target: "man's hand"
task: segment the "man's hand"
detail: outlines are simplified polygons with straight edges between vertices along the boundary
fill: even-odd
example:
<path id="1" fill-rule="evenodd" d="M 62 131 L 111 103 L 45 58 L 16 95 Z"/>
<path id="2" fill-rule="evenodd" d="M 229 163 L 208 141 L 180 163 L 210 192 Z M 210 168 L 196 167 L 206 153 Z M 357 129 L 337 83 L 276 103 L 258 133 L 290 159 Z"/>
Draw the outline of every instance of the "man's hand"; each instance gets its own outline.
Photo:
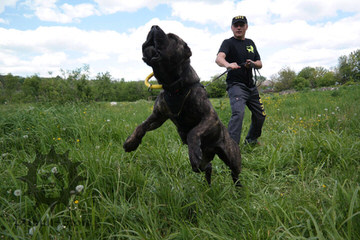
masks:
<path id="1" fill-rule="evenodd" d="M 231 63 L 225 68 L 230 69 L 232 70 L 241 68 L 241 66 L 239 66 L 236 62 L 232 62 L 234 63 Z"/>
<path id="2" fill-rule="evenodd" d="M 252 60 L 248 59 L 246 61 L 245 67 L 248 68 L 255 68 L 255 64 Z"/>
<path id="3" fill-rule="evenodd" d="M 247 59 L 246 62 L 245 67 L 249 68 L 253 68 L 258 69 L 262 68 L 262 64 L 261 60 L 259 60 L 255 61 L 255 62 L 249 59 Z"/>

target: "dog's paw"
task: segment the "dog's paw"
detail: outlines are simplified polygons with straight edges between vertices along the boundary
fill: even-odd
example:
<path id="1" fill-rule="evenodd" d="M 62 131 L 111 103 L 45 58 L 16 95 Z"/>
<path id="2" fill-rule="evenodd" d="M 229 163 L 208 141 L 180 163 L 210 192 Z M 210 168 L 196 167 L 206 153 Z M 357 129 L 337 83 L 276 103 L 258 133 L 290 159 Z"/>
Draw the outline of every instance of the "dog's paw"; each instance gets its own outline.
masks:
<path id="1" fill-rule="evenodd" d="M 140 143 L 141 142 L 137 141 L 135 140 L 137 139 L 129 138 L 124 142 L 123 147 L 125 151 L 126 152 L 130 152 L 136 150 Z"/>

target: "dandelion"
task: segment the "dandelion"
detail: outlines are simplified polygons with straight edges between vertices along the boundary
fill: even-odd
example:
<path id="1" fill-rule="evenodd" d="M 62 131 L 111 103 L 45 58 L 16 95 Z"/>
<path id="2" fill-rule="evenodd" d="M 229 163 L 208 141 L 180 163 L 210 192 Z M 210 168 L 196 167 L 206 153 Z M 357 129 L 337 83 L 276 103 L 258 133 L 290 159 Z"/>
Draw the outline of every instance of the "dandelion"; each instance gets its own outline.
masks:
<path id="1" fill-rule="evenodd" d="M 76 192 L 80 193 L 84 188 L 84 186 L 82 185 L 78 185 L 78 187 L 77 185 L 75 189 L 76 191 Z"/>
<path id="2" fill-rule="evenodd" d="M 16 189 L 18 190 L 15 190 L 13 194 L 17 197 L 21 196 L 21 192 L 22 193 L 20 189 Z"/>
<path id="3" fill-rule="evenodd" d="M 57 227 L 57 231 L 59 232 L 67 227 L 61 224 L 60 223 Z"/>
<path id="4" fill-rule="evenodd" d="M 334 112 L 330 113 L 333 115 L 336 113 Z"/>
<path id="5" fill-rule="evenodd" d="M 52 173 L 54 174 L 58 173 L 58 171 L 56 167 L 53 167 L 51 170 Z"/>
<path id="6" fill-rule="evenodd" d="M 324 184 L 321 186 L 324 188 L 326 188 L 326 185 Z"/>
<path id="7" fill-rule="evenodd" d="M 56 139 L 59 141 L 62 139 L 60 137 Z"/>
<path id="8" fill-rule="evenodd" d="M 24 135 L 23 138 L 26 139 L 28 138 L 28 135 Z"/>
<path id="9" fill-rule="evenodd" d="M 35 226 L 29 229 L 29 235 L 31 235 L 32 236 L 36 230 L 36 226 Z"/>
<path id="10" fill-rule="evenodd" d="M 326 108 L 323 110 L 328 111 L 328 109 Z"/>
<path id="11" fill-rule="evenodd" d="M 74 203 L 77 204 L 80 202 L 77 200 L 75 200 Z"/>
<path id="12" fill-rule="evenodd" d="M 81 141 L 78 139 L 75 141 L 79 143 Z"/>

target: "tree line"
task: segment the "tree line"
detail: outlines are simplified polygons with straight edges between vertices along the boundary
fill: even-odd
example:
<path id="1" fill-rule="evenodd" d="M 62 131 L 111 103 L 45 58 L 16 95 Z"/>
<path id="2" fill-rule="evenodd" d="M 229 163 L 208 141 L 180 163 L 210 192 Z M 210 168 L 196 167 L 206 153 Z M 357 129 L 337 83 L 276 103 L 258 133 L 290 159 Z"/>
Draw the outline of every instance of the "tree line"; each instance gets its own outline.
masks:
<path id="1" fill-rule="evenodd" d="M 135 101 L 141 99 L 154 99 L 158 94 L 158 90 L 149 91 L 142 81 L 136 81 L 114 80 L 109 72 L 103 73 L 98 73 L 95 79 L 90 79 L 88 66 L 84 65 L 83 67 L 70 71 L 61 70 L 63 76 L 44 78 L 35 75 L 27 77 L 14 76 L 10 73 L 6 75 L 0 75 L 0 103 L 21 103 L 44 102 L 55 102 L 59 103 L 74 102 L 107 101 L 114 101 L 118 102 L 127 101 Z M 338 65 L 331 70 L 328 70 L 322 67 L 305 67 L 298 74 L 289 67 L 284 67 L 276 74 L 271 76 L 269 80 L 263 77 L 259 77 L 260 90 L 274 91 L 276 92 L 290 89 L 301 90 L 312 88 L 336 85 L 339 84 L 354 84 L 360 81 L 360 50 L 356 50 L 347 56 L 341 56 L 338 61 Z M 222 97 L 226 95 L 226 76 L 223 76 L 217 80 L 215 75 L 210 81 L 201 81 L 211 98 Z"/>

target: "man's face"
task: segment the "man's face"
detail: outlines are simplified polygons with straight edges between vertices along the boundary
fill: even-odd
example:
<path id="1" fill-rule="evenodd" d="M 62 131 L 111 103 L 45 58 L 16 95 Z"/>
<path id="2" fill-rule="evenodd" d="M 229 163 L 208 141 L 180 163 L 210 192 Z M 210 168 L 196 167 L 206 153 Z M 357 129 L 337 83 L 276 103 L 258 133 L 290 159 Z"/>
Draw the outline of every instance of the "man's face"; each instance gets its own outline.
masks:
<path id="1" fill-rule="evenodd" d="M 246 23 L 240 22 L 238 22 L 236 23 L 231 26 L 231 31 L 232 29 L 235 38 L 237 39 L 244 40 L 245 38 L 245 34 L 248 28 L 248 25 Z"/>

